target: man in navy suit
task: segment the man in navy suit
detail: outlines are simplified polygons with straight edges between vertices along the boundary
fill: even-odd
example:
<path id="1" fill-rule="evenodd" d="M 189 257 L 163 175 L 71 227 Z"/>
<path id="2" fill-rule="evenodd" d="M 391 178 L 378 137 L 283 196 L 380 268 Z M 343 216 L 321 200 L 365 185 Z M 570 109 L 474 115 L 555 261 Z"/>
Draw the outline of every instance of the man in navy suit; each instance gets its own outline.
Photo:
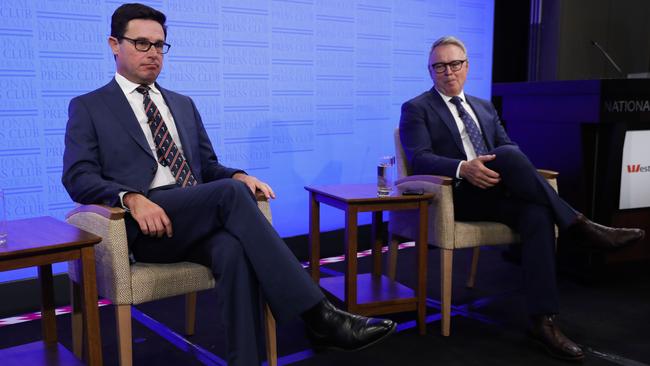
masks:
<path id="1" fill-rule="evenodd" d="M 563 334 L 557 325 L 555 316 L 559 310 L 555 271 L 555 226 L 577 241 L 600 248 L 615 248 L 637 241 L 645 235 L 640 229 L 615 229 L 599 225 L 587 219 L 563 201 L 539 174 L 528 159 L 508 137 L 493 105 L 488 101 L 467 95 L 463 91 L 469 68 L 469 62 L 464 44 L 458 38 L 447 36 L 434 41 L 429 56 L 428 69 L 434 84 L 433 88 L 403 104 L 400 122 L 400 136 L 412 174 L 428 174 L 449 176 L 456 179 L 453 190 L 455 217 L 460 220 L 471 221 L 489 220 L 501 222 L 511 227 L 519 233 L 522 241 L 522 261 L 527 309 L 531 317 L 531 335 L 554 356 L 570 360 L 580 360 L 585 357 L 581 348 Z"/>
<path id="2" fill-rule="evenodd" d="M 64 154 L 63 182 L 72 199 L 83 204 L 100 203 L 127 209 L 127 234 L 130 247 L 136 260 L 146 262 L 194 261 L 210 267 L 218 281 L 217 290 L 228 338 L 228 363 L 235 365 L 259 365 L 264 343 L 260 339 L 260 288 L 279 324 L 300 315 L 307 325 L 307 333 L 316 348 L 355 350 L 380 341 L 395 330 L 395 322 L 348 314 L 332 306 L 302 268 L 292 253 L 258 209 L 253 193 L 260 190 L 267 198 L 274 198 L 273 190 L 266 184 L 240 170 L 225 167 L 219 163 L 195 105 L 190 98 L 162 88 L 156 81 L 163 65 L 163 56 L 169 49 L 164 13 L 140 4 L 124 4 L 113 13 L 108 42 L 115 59 L 117 71 L 113 80 L 99 89 L 75 98 L 70 102 Z"/>

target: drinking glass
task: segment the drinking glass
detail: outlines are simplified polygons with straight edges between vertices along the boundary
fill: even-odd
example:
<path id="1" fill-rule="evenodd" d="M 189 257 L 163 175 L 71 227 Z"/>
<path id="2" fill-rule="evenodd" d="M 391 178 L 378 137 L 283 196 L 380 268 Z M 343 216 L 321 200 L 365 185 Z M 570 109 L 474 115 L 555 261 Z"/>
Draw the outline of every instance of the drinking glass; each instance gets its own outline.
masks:
<path id="1" fill-rule="evenodd" d="M 382 156 L 379 160 L 377 167 L 377 193 L 378 197 L 382 197 L 389 196 L 392 192 L 394 183 L 395 175 L 395 156 Z"/>

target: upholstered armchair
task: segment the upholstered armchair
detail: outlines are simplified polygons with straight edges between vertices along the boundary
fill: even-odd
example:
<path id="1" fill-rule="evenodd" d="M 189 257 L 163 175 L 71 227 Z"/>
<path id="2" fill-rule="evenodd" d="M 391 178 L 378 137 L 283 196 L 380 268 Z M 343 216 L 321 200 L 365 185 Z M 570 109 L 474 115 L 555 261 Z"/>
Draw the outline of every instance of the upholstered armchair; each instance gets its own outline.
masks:
<path id="1" fill-rule="evenodd" d="M 507 226 L 498 222 L 479 221 L 465 222 L 455 220 L 453 199 L 452 178 L 432 175 L 419 175 L 409 176 L 408 165 L 400 139 L 398 128 L 394 133 L 394 140 L 398 175 L 397 190 L 416 189 L 422 189 L 426 192 L 434 193 L 434 199 L 429 209 L 428 241 L 430 246 L 434 246 L 440 249 L 441 267 L 441 311 L 442 315 L 441 328 L 441 334 L 447 337 L 450 333 L 451 304 L 452 292 L 452 267 L 454 250 L 472 248 L 473 254 L 467 287 L 472 288 L 475 283 L 480 250 L 480 246 L 510 244 L 519 243 L 519 236 Z M 417 234 L 417 218 L 414 212 L 407 211 L 390 212 L 389 229 L 391 240 L 389 246 L 388 269 L 388 276 L 394 279 L 397 259 L 397 247 L 400 241 L 414 240 Z M 553 188 L 557 191 L 557 177 L 558 173 L 546 170 L 538 170 L 541 175 L 547 179 Z"/>
<path id="2" fill-rule="evenodd" d="M 97 205 L 84 205 L 76 208 L 67 214 L 67 222 L 103 238 L 101 242 L 95 246 L 97 285 L 99 295 L 110 300 L 115 307 L 117 324 L 117 331 L 120 366 L 132 365 L 131 306 L 178 295 L 185 295 L 185 335 L 194 334 L 197 292 L 213 288 L 216 281 L 207 267 L 195 263 L 185 262 L 166 264 L 144 263 L 130 263 L 124 219 L 125 211 L 120 208 Z M 72 284 L 71 292 L 73 309 L 72 320 L 74 354 L 81 358 L 83 352 L 82 337 L 82 319 L 80 311 L 80 296 L 79 275 L 74 265 L 71 261 L 68 268 Z M 277 355 L 275 321 L 267 305 L 264 305 L 266 336 L 267 360 L 268 365 L 277 365 Z M 272 219 L 269 203 L 262 194 L 257 194 L 258 206 L 268 220 Z"/>

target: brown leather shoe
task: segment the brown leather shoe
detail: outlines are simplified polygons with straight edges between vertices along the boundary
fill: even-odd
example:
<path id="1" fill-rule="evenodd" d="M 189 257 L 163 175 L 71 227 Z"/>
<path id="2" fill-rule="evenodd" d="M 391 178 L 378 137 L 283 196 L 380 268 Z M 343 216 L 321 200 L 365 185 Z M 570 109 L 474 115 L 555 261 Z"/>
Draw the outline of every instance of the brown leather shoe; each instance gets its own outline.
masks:
<path id="1" fill-rule="evenodd" d="M 531 317 L 531 327 L 529 335 L 536 341 L 543 346 L 548 353 L 555 358 L 572 361 L 580 361 L 584 359 L 584 353 L 580 347 L 562 333 L 557 324 L 555 315 L 538 315 Z"/>
<path id="2" fill-rule="evenodd" d="M 619 228 L 613 228 L 598 224 L 588 219 L 583 214 L 578 214 L 576 221 L 568 230 L 567 233 L 572 241 L 574 241 L 578 244 L 595 248 L 606 249 L 610 249 L 619 248 L 633 243 L 644 238 L 646 232 L 641 229 Z"/>

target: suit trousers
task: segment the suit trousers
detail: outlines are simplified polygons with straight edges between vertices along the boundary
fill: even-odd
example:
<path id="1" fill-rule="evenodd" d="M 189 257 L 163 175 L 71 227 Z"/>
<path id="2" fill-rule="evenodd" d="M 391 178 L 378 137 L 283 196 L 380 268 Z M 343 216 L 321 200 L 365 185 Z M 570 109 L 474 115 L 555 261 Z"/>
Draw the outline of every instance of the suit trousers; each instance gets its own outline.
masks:
<path id="1" fill-rule="evenodd" d="M 227 334 L 228 344 L 228 364 L 233 365 L 258 365 L 264 346 L 260 320 L 260 289 L 278 322 L 283 323 L 296 317 L 322 300 L 325 296 L 307 274 L 272 226 L 260 211 L 250 189 L 242 182 L 232 179 L 222 179 L 190 187 L 154 190 L 149 193 L 149 199 L 163 208 L 172 221 L 173 234 L 171 238 L 153 238 L 140 234 L 133 241 L 132 250 L 137 261 L 164 263 L 183 261 L 193 261 L 210 267 L 217 281 L 216 289 Z"/>
<path id="2" fill-rule="evenodd" d="M 557 290 L 555 260 L 555 224 L 563 231 L 574 222 L 577 214 L 569 204 L 562 200 L 544 178 L 539 175 L 536 169 L 520 149 L 512 145 L 503 145 L 489 152 L 496 155 L 495 159 L 486 163 L 487 167 L 499 173 L 502 181 L 494 187 L 487 189 L 481 189 L 466 181 L 460 181 L 454 188 L 454 206 L 457 219 L 467 221 L 494 221 L 504 223 L 520 234 L 522 247 L 522 259 L 524 290 L 528 312 L 532 315 L 541 314 L 556 314 L 559 310 L 559 300 Z"/>

